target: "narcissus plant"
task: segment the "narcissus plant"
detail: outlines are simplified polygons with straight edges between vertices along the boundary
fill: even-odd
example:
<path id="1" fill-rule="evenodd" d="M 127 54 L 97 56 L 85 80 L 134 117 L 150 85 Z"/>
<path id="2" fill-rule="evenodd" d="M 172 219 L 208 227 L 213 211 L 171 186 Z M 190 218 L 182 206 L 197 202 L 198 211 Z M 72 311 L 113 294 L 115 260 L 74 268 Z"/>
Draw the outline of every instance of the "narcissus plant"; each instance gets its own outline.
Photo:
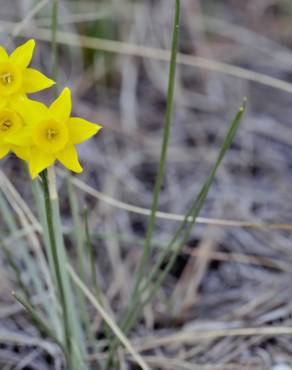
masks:
<path id="1" fill-rule="evenodd" d="M 48 78 L 36 69 L 28 67 L 32 58 L 35 45 L 35 41 L 31 39 L 22 45 L 18 47 L 9 55 L 5 49 L 0 45 L 0 106 L 1 108 L 8 104 L 10 104 L 20 96 L 25 96 L 25 94 L 37 92 L 50 87 L 54 84 L 54 81 Z"/>
<path id="2" fill-rule="evenodd" d="M 43 220 L 42 228 L 47 236 L 45 243 L 49 247 L 50 269 L 48 277 L 54 287 L 56 305 L 54 309 L 60 314 L 60 321 L 63 325 L 63 332 L 59 339 L 59 330 L 56 335 L 36 311 L 33 303 L 29 302 L 29 297 L 14 296 L 22 304 L 50 337 L 56 341 L 62 351 L 67 362 L 66 368 L 74 370 L 83 369 L 83 352 L 78 350 L 77 340 L 79 329 L 72 320 L 79 321 L 78 309 L 72 311 L 70 306 L 75 297 L 70 295 L 72 290 L 69 275 L 64 262 L 66 258 L 66 251 L 64 247 L 61 222 L 58 218 L 59 208 L 53 164 L 57 161 L 70 170 L 76 173 L 83 172 L 82 166 L 79 161 L 76 145 L 81 143 L 90 138 L 100 130 L 101 126 L 78 117 L 71 117 L 72 103 L 70 90 L 67 86 L 49 107 L 38 101 L 32 99 L 27 95 L 52 86 L 54 82 L 37 70 L 29 67 L 35 46 L 34 40 L 30 40 L 16 48 L 9 56 L 5 49 L 0 46 L 0 159 L 4 158 L 11 151 L 27 164 L 32 180 L 40 175 L 38 180 L 43 189 L 43 197 L 38 197 L 39 202 L 43 199 L 43 208 L 46 216 Z M 52 44 L 56 46 L 55 39 Z"/>
<path id="3" fill-rule="evenodd" d="M 27 124 L 23 129 L 18 131 L 9 139 L 10 143 L 18 147 L 25 148 L 29 148 L 28 161 L 30 174 L 33 179 L 45 169 L 52 165 L 57 160 L 67 168 L 72 171 L 78 173 L 83 171 L 78 159 L 78 154 L 75 145 L 80 143 L 88 139 L 97 133 L 101 128 L 101 126 L 77 117 L 70 117 L 72 105 L 71 98 L 71 93 L 69 88 L 65 88 L 56 100 L 48 107 L 38 102 L 26 100 L 19 102 L 18 107 Z"/>
<path id="4" fill-rule="evenodd" d="M 76 145 L 90 138 L 100 130 L 101 126 L 77 117 L 71 117 L 72 104 L 70 88 L 65 88 L 56 100 L 49 107 L 37 101 L 28 98 L 27 94 L 39 91 L 51 86 L 55 83 L 37 70 L 28 67 L 32 58 L 35 45 L 35 40 L 30 40 L 16 48 L 9 56 L 4 48 L 0 46 L 0 159 L 7 155 L 10 151 L 14 152 L 18 157 L 28 162 L 30 175 L 34 178 L 43 171 L 58 161 L 71 171 L 79 173 L 83 170 L 79 162 Z"/>

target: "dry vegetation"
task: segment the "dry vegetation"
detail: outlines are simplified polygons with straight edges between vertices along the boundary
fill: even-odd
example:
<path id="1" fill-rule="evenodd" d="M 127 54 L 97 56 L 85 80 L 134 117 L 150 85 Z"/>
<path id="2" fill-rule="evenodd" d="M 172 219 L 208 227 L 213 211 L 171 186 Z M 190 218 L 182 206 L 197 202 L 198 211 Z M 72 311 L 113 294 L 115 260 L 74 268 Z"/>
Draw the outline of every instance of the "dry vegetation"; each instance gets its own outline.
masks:
<path id="1" fill-rule="evenodd" d="M 165 184 L 162 191 L 152 257 L 170 238 L 175 226 L 202 185 L 208 173 L 231 120 L 243 97 L 248 96 L 248 110 L 234 143 L 219 171 L 200 218 L 189 241 L 155 299 L 141 313 L 141 318 L 128 337 L 151 369 L 186 370 L 230 370 L 291 369 L 277 366 L 283 364 L 292 365 L 292 248 L 291 239 L 292 147 L 291 97 L 292 43 L 292 5 L 290 1 L 264 0 L 183 0 L 179 63 L 176 90 L 176 100 Z M 141 254 L 161 143 L 166 97 L 168 58 L 174 2 L 169 0 L 131 2 L 126 0 L 96 1 L 60 1 L 59 24 L 59 59 L 58 80 L 60 85 L 70 84 L 75 95 L 77 113 L 104 125 L 101 136 L 80 147 L 81 158 L 86 168 L 86 173 L 73 179 L 81 215 L 85 204 L 88 209 L 90 230 L 96 256 L 96 272 L 106 303 L 117 323 L 130 298 L 133 281 L 132 276 Z M 35 284 L 34 274 L 45 277 L 47 267 L 38 234 L 40 230 L 28 177 L 17 161 L 10 157 L 1 163 L 0 181 L 1 241 L 7 246 L 21 272 L 20 279 L 37 305 L 48 298 Z M 11 291 L 20 289 L 15 273 L 2 252 L 0 276 L 0 369 L 61 369 L 62 358 L 57 347 L 39 333 L 21 307 L 11 296 Z M 4 0 L 0 12 L 1 42 L 7 45 L 31 36 L 39 40 L 35 63 L 51 72 L 50 25 L 50 1 Z M 66 240 L 72 263 L 76 260 L 77 243 L 64 173 L 59 171 L 59 186 Z M 99 317 L 89 305 L 99 346 L 104 346 L 104 328 Z M 120 350 L 119 357 L 123 369 L 138 369 L 126 351 Z M 88 358 L 95 370 L 106 352 L 100 351 Z M 10 220 L 11 209 L 16 216 Z M 43 97 L 49 101 L 47 92 Z"/>

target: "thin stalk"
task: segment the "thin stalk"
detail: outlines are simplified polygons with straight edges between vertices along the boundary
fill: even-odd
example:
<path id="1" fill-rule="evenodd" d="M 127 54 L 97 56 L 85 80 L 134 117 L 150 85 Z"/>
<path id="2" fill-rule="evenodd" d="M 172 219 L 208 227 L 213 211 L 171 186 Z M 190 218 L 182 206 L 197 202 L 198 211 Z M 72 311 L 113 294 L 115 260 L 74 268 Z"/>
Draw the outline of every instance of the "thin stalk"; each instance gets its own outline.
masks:
<path id="1" fill-rule="evenodd" d="M 21 275 L 21 271 L 19 267 L 17 265 L 12 255 L 10 250 L 1 239 L 0 241 L 0 248 L 4 250 L 3 251 L 7 260 L 7 261 L 14 272 L 18 284 L 26 298 L 27 299 L 31 298 L 30 297 L 30 292 L 29 290 L 23 282 L 22 279 Z"/>
<path id="2" fill-rule="evenodd" d="M 81 289 L 84 294 L 89 301 L 94 307 L 103 319 L 111 329 L 115 335 L 121 343 L 133 357 L 142 370 L 150 370 L 148 366 L 143 359 L 139 353 L 137 353 L 131 343 L 124 334 L 111 316 L 94 296 L 84 283 L 80 279 L 71 266 L 68 263 L 66 267 L 72 279 L 75 283 L 78 288 Z"/>
<path id="3" fill-rule="evenodd" d="M 88 211 L 89 210 L 85 209 L 84 214 L 84 220 L 85 234 L 87 247 L 88 251 L 88 255 L 90 263 L 91 275 L 91 280 L 95 295 L 100 304 L 104 307 L 106 306 L 102 295 L 102 291 L 98 283 L 96 272 L 95 259 L 94 251 L 92 242 L 89 228 L 88 215 Z M 105 327 L 105 335 L 108 341 L 110 341 L 111 337 L 111 331 L 106 322 L 104 323 Z"/>
<path id="4" fill-rule="evenodd" d="M 35 258 L 33 258 L 29 252 L 29 245 L 21 238 L 18 242 L 19 249 L 17 255 L 18 259 L 24 262 L 27 267 L 27 271 L 31 279 L 31 286 L 23 291 L 26 297 L 30 296 L 35 289 L 36 294 L 43 297 L 43 301 L 42 305 L 48 316 L 52 322 L 56 323 L 56 315 L 50 304 L 50 300 L 46 293 L 44 296 L 44 287 L 45 283 L 41 277 L 42 269 L 37 268 L 40 267 L 35 262 Z M 20 221 L 25 229 L 29 229 L 29 225 L 24 222 L 25 216 L 18 207 L 16 201 L 14 204 L 14 200 L 9 198 L 9 192 L 3 188 L 2 191 L 5 195 L 5 199 L 0 191 L 0 209 L 6 224 L 11 235 L 15 235 L 19 230 L 19 225 L 16 221 L 14 215 L 8 206 L 7 200 L 12 205 L 17 212 Z M 14 262 L 13 254 L 10 250 L 11 262 L 14 263 L 14 268 L 11 264 L 12 269 L 18 268 L 16 262 Z M 50 277 L 47 276 L 46 282 L 50 288 L 51 285 L 49 281 Z M 38 251 L 38 257 L 43 257 L 41 249 Z M 25 284 L 21 282 L 21 285 L 24 289 Z M 22 282 L 21 272 L 20 270 L 19 275 Z M 45 261 L 43 261 L 44 265 Z"/>
<path id="5" fill-rule="evenodd" d="M 101 302 L 101 294 L 97 279 L 95 264 L 95 257 L 91 238 L 89 228 L 88 215 L 88 211 L 89 210 L 85 209 L 84 214 L 84 222 L 85 234 L 86 242 L 90 264 L 91 276 L 91 280 L 95 294 L 99 299 Z"/>
<path id="6" fill-rule="evenodd" d="M 140 299 L 139 289 L 143 278 L 147 262 L 148 262 L 152 245 L 152 241 L 159 201 L 162 183 L 164 178 L 168 149 L 172 121 L 174 100 L 175 82 L 177 58 L 177 53 L 179 36 L 180 16 L 180 0 L 176 0 L 175 5 L 175 11 L 173 25 L 172 40 L 170 64 L 168 82 L 167 101 L 165 119 L 163 131 L 163 138 L 160 155 L 159 166 L 154 188 L 151 208 L 151 212 L 147 228 L 144 249 L 135 277 L 135 283 L 129 308 L 126 312 L 122 325 L 131 319 L 131 313 L 135 308 Z M 113 340 L 108 359 L 105 364 L 104 369 L 109 369 L 112 364 L 113 356 L 117 345 L 117 341 Z"/>
<path id="7" fill-rule="evenodd" d="M 175 82 L 177 54 L 179 34 L 180 10 L 180 0 L 176 0 L 176 6 L 175 10 L 173 31 L 172 40 L 171 56 L 168 83 L 167 102 L 165 120 L 163 132 L 163 139 L 160 156 L 158 172 L 155 183 L 151 208 L 151 213 L 147 229 L 145 243 L 143 253 L 136 275 L 135 284 L 133 292 L 133 299 L 137 296 L 140 284 L 143 278 L 144 273 L 149 257 L 151 250 L 153 233 L 156 220 L 156 214 L 157 212 L 162 183 L 164 178 L 168 149 L 172 120 L 174 100 L 174 96 Z"/>
<path id="8" fill-rule="evenodd" d="M 52 49 L 52 67 L 53 77 L 56 82 L 58 75 L 58 51 L 57 38 L 58 18 L 58 0 L 52 0 L 52 6 L 51 23 L 52 39 L 51 43 Z"/>
<path id="9" fill-rule="evenodd" d="M 198 196 L 195 200 L 183 223 L 182 226 L 186 229 L 184 233 L 181 233 L 181 226 L 178 230 L 166 249 L 161 254 L 156 263 L 145 284 L 142 288 L 140 292 L 142 294 L 148 289 L 153 279 L 157 279 L 152 290 L 149 294 L 149 298 L 145 299 L 145 303 L 149 301 L 168 273 L 173 265 L 178 254 L 189 238 L 191 232 L 198 216 L 203 206 L 218 169 L 220 166 L 224 157 L 232 142 L 241 120 L 243 114 L 245 110 L 244 104 L 239 110 L 234 119 L 222 145 L 216 162 L 211 171 Z M 160 266 L 169 253 L 173 249 L 175 250 L 162 273 L 160 271 Z M 188 223 L 188 214 L 192 217 L 192 221 Z M 177 241 L 181 236 L 181 239 L 178 243 Z"/>
<path id="10" fill-rule="evenodd" d="M 68 192 L 69 203 L 73 221 L 74 228 L 73 232 L 77 247 L 77 252 L 79 268 L 79 272 L 82 280 L 85 281 L 86 277 L 85 271 L 86 271 L 85 261 L 84 257 L 85 257 L 84 251 L 85 252 L 84 246 L 85 244 L 85 237 L 84 232 L 82 226 L 79 210 L 79 204 L 77 196 L 71 180 L 71 175 L 68 171 L 66 174 L 65 181 Z"/>
<path id="11" fill-rule="evenodd" d="M 236 133 L 245 109 L 245 102 L 240 108 L 233 121 L 222 145 L 217 159 L 213 167 L 198 196 L 194 201 L 190 209 L 187 213 L 184 220 L 177 230 L 174 236 L 166 248 L 162 252 L 140 292 L 140 296 L 143 296 L 150 286 L 153 280 L 156 280 L 147 295 L 142 302 L 136 302 L 135 308 L 131 310 L 122 328 L 127 333 L 135 322 L 136 321 L 137 313 L 150 301 L 157 291 L 171 269 L 179 253 L 186 243 L 195 224 L 197 217 L 203 206 L 218 169 L 220 166 L 225 155 L 231 144 Z M 169 254 L 170 251 L 174 251 L 162 272 L 159 270 L 162 263 Z M 191 215 L 192 221 L 188 224 L 188 219 Z"/>
<path id="12" fill-rule="evenodd" d="M 62 336 L 61 335 L 60 324 L 60 318 L 57 312 L 59 308 L 59 302 L 57 302 L 56 291 L 55 289 L 56 285 L 56 279 L 53 259 L 52 252 L 50 246 L 48 229 L 47 220 L 44 201 L 43 200 L 43 192 L 41 184 L 37 181 L 32 181 L 32 188 L 37 210 L 38 218 L 42 226 L 42 234 L 45 250 L 46 255 L 48 259 L 48 264 L 49 266 L 51 279 L 52 279 L 50 287 L 50 296 L 52 300 L 53 304 L 51 305 L 51 309 L 53 313 L 53 320 L 55 329 L 58 333 L 58 337 Z"/>
<path id="13" fill-rule="evenodd" d="M 197 217 L 203 206 L 218 169 L 220 166 L 225 155 L 231 144 L 239 126 L 242 117 L 245 111 L 245 100 L 242 106 L 241 106 L 232 123 L 219 152 L 217 159 L 213 167 L 198 196 L 194 201 L 190 209 L 185 216 L 184 220 L 178 228 L 170 242 L 166 248 L 162 252 L 146 281 L 144 285 L 139 292 L 139 297 L 145 295 L 153 280 L 156 279 L 152 287 L 142 302 L 136 298 L 130 309 L 121 326 L 126 335 L 136 322 L 140 311 L 153 297 L 163 282 L 174 263 L 179 253 L 187 241 L 194 225 Z M 112 362 L 110 359 L 114 354 L 118 342 L 114 341 L 110 349 L 110 353 L 108 363 L 107 361 L 108 367 Z M 162 272 L 159 270 L 162 263 L 172 250 L 174 252 L 168 262 L 166 266 Z M 189 217 L 191 217 L 193 221 L 188 222 Z"/>
<path id="14" fill-rule="evenodd" d="M 32 189 L 36 205 L 38 218 L 39 219 L 42 226 L 42 234 L 44 242 L 45 248 L 45 252 L 47 256 L 48 260 L 49 268 L 50 268 L 52 272 L 53 284 L 55 284 L 54 267 L 52 254 L 51 249 L 49 246 L 49 238 L 47 222 L 44 202 L 43 201 L 43 191 L 42 187 L 39 182 L 40 181 L 32 181 Z"/>
<path id="15" fill-rule="evenodd" d="M 14 292 L 12 294 L 17 301 L 26 309 L 32 318 L 33 322 L 37 325 L 40 330 L 41 331 L 45 333 L 50 338 L 60 347 L 66 358 L 68 358 L 68 354 L 66 351 L 66 349 L 63 344 L 57 337 L 51 329 L 46 323 L 46 322 L 35 310 L 31 305 L 28 300 Z"/>
<path id="16" fill-rule="evenodd" d="M 77 313 L 78 308 L 81 308 L 81 314 L 84 318 L 86 314 L 86 309 L 81 303 L 80 307 L 76 307 L 74 300 L 73 294 L 69 285 L 68 277 L 66 272 L 62 271 L 62 277 L 66 295 L 65 300 L 67 303 L 69 317 L 66 319 L 70 325 L 71 332 L 71 359 L 72 365 L 69 370 L 78 368 L 78 370 L 85 369 L 85 364 L 83 360 L 86 356 L 86 343 L 82 326 Z M 55 81 L 58 79 L 58 70 L 59 62 L 58 47 L 57 34 L 58 32 L 59 0 L 52 0 L 51 23 L 51 36 L 52 58 L 52 69 L 53 77 Z M 55 227 L 57 239 L 60 244 L 60 261 L 64 262 L 66 259 L 66 255 L 63 244 L 63 236 L 60 227 L 61 223 L 56 222 Z M 57 221 L 59 218 L 59 208 L 58 204 L 53 204 L 53 212 Z M 56 84 L 55 93 L 56 97 L 58 93 L 57 85 Z M 80 296 L 76 298 L 80 298 Z"/>
<path id="17" fill-rule="evenodd" d="M 70 325 L 68 319 L 69 318 L 64 286 L 62 278 L 61 269 L 58 253 L 54 227 L 53 220 L 53 214 L 51 201 L 51 197 L 48 179 L 48 173 L 46 169 L 40 174 L 42 181 L 44 193 L 46 214 L 48 227 L 50 246 L 52 254 L 55 272 L 58 291 L 59 298 L 61 303 L 63 313 L 64 333 L 65 341 L 66 345 L 65 346 L 69 355 L 71 352 L 71 339 L 70 341 L 71 334 Z"/>
<path id="18" fill-rule="evenodd" d="M 66 176 L 65 181 L 68 192 L 69 202 L 73 219 L 74 230 L 73 228 L 74 239 L 76 240 L 77 248 L 77 254 L 79 265 L 79 272 L 82 280 L 85 281 L 86 276 L 85 271 L 86 271 L 85 260 L 85 253 L 84 246 L 85 242 L 84 233 L 81 225 L 81 221 L 79 211 L 79 205 L 75 190 L 73 187 L 71 180 L 71 175 L 68 171 Z M 87 311 L 86 302 L 84 297 L 80 291 L 77 292 L 77 298 L 79 302 L 80 314 L 82 322 L 84 325 L 85 329 L 88 333 L 91 331 L 90 326 L 90 319 Z"/>
<path id="19" fill-rule="evenodd" d="M 87 367 L 82 359 L 86 358 L 86 343 L 84 333 L 78 312 L 78 308 L 76 304 L 74 295 L 75 291 L 73 291 L 68 274 L 64 266 L 66 266 L 68 257 L 64 243 L 62 228 L 62 224 L 59 206 L 58 196 L 56 186 L 56 182 L 54 170 L 53 166 L 48 169 L 48 177 L 51 193 L 51 201 L 53 216 L 53 224 L 55 233 L 55 237 L 58 248 L 59 263 L 61 267 L 61 273 L 65 294 L 65 299 L 67 303 L 68 315 L 68 321 L 70 325 L 71 335 L 71 348 L 72 350 L 71 359 L 73 366 L 72 370 L 76 369 L 81 370 Z"/>

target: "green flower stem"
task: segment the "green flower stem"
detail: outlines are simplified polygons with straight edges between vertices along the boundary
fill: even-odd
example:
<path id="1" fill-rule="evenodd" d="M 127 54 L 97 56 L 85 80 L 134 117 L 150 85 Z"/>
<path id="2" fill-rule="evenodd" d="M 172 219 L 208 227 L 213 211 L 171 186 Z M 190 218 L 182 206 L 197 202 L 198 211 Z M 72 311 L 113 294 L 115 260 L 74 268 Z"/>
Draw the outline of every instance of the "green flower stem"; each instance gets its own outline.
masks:
<path id="1" fill-rule="evenodd" d="M 49 237 L 50 246 L 53 259 L 54 266 L 57 285 L 57 289 L 62 308 L 64 328 L 64 335 L 66 352 L 69 354 L 69 360 L 70 362 L 71 345 L 71 341 L 70 339 L 71 335 L 67 303 L 65 294 L 64 283 L 62 279 L 61 267 L 58 252 L 55 233 L 53 220 L 52 199 L 56 198 L 56 192 L 54 188 L 52 192 L 53 185 L 55 184 L 49 183 L 48 175 L 48 171 L 44 170 L 40 175 L 42 181 L 44 193 L 45 207 L 48 227 Z M 70 369 L 72 368 L 70 365 Z"/>
<path id="2" fill-rule="evenodd" d="M 127 333 L 136 322 L 139 313 L 147 303 L 149 303 L 163 282 L 174 263 L 179 253 L 189 238 L 191 232 L 198 216 L 204 204 L 212 183 L 225 155 L 231 144 L 238 128 L 245 110 L 245 106 L 246 102 L 244 101 L 233 121 L 222 145 L 218 155 L 217 159 L 198 196 L 194 201 L 191 207 L 187 213 L 183 222 L 179 226 L 170 242 L 160 255 L 155 265 L 146 280 L 145 284 L 140 289 L 139 294 L 143 297 L 142 301 L 137 301 L 125 319 L 122 326 L 124 332 Z M 161 265 L 169 255 L 170 252 L 172 252 L 171 256 L 167 264 L 161 273 L 160 269 Z M 189 218 L 191 218 L 192 222 L 188 222 Z"/>
<path id="3" fill-rule="evenodd" d="M 136 275 L 136 280 L 133 292 L 133 301 L 135 306 L 140 286 L 149 257 L 151 251 L 152 241 L 157 212 L 162 183 L 164 178 L 168 149 L 169 140 L 171 128 L 174 100 L 174 96 L 177 54 L 179 34 L 180 10 L 180 0 L 176 0 L 176 5 L 174 19 L 174 23 L 172 39 L 171 58 L 170 63 L 167 98 L 167 103 L 163 136 L 158 172 L 155 183 L 151 208 L 151 212 L 146 234 L 145 243 L 143 253 Z"/>
<path id="4" fill-rule="evenodd" d="M 177 53 L 179 36 L 180 14 L 180 0 L 176 0 L 175 12 L 174 16 L 170 65 L 169 73 L 166 110 L 164 127 L 163 132 L 163 138 L 160 156 L 159 166 L 154 188 L 152 201 L 150 218 L 148 223 L 143 254 L 138 267 L 136 274 L 134 289 L 133 290 L 131 302 L 122 322 L 122 328 L 127 329 L 133 321 L 134 317 L 133 312 L 135 312 L 140 300 L 140 287 L 149 258 L 151 250 L 153 234 L 155 225 L 161 188 L 164 177 L 168 150 L 169 140 L 171 128 L 174 102 L 175 81 L 177 58 Z M 109 369 L 113 362 L 112 363 L 117 344 L 117 340 L 113 340 L 111 345 L 108 359 L 103 369 Z"/>
<path id="5" fill-rule="evenodd" d="M 52 0 L 52 11 L 51 20 L 52 40 L 52 63 L 53 77 L 55 81 L 57 80 L 58 72 L 58 51 L 57 38 L 58 18 L 58 0 Z"/>
<path id="6" fill-rule="evenodd" d="M 188 240 L 197 218 L 206 200 L 208 194 L 217 172 L 232 142 L 237 131 L 243 115 L 245 111 L 245 106 L 246 102 L 244 101 L 231 124 L 230 128 L 220 149 L 217 159 L 198 196 L 194 201 L 182 224 L 179 226 L 174 236 L 167 247 L 161 254 L 147 279 L 147 281 L 141 289 L 140 294 L 144 296 L 144 294 L 150 286 L 153 280 L 156 280 L 149 292 L 148 298 L 144 298 L 143 306 L 148 303 L 163 281 L 172 267 L 179 253 Z M 169 254 L 170 250 L 174 252 L 161 273 L 160 269 L 162 264 Z M 193 221 L 188 222 L 189 216 Z"/>
<path id="7" fill-rule="evenodd" d="M 198 196 L 194 201 L 191 207 L 187 213 L 184 220 L 177 229 L 172 239 L 165 249 L 161 253 L 155 265 L 146 280 L 145 284 L 139 289 L 139 296 L 144 298 L 136 301 L 136 305 L 131 305 L 131 308 L 122 324 L 122 329 L 126 335 L 133 326 L 138 318 L 139 314 L 143 308 L 152 298 L 160 287 L 174 263 L 179 253 L 189 238 L 190 234 L 198 216 L 205 202 L 207 196 L 216 174 L 223 160 L 226 153 L 230 147 L 238 128 L 245 110 L 246 101 L 244 101 L 233 121 L 222 145 L 216 161 L 209 174 Z M 112 364 L 112 360 L 116 347 L 116 345 L 114 341 L 110 349 L 110 354 L 108 362 L 108 366 Z M 173 252 L 167 264 L 161 273 L 160 268 L 163 261 L 168 257 L 170 252 Z M 188 222 L 190 217 L 192 221 Z"/>

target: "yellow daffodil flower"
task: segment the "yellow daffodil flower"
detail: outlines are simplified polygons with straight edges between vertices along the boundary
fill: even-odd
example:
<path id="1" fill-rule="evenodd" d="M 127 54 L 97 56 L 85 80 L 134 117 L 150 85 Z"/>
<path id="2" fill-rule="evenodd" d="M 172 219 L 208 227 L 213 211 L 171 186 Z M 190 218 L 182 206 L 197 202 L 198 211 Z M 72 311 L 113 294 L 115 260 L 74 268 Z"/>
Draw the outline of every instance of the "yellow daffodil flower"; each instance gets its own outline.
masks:
<path id="1" fill-rule="evenodd" d="M 75 145 L 80 143 L 88 139 L 97 133 L 101 128 L 101 126 L 76 117 L 70 117 L 71 111 L 71 93 L 69 88 L 65 88 L 59 96 L 51 105 L 49 108 L 38 102 L 28 100 L 23 100 L 18 106 L 21 110 L 21 114 L 29 125 L 14 134 L 9 140 L 11 144 L 23 147 L 29 147 L 30 152 L 28 157 L 29 169 L 32 179 L 45 169 L 52 165 L 57 160 L 71 171 L 78 173 L 83 171 L 78 159 L 78 154 Z"/>
<path id="2" fill-rule="evenodd" d="M 28 148 L 24 147 L 19 147 L 9 142 L 18 132 L 21 132 L 25 125 L 25 123 L 23 119 L 16 110 L 12 109 L 12 108 L 8 106 L 0 110 L 0 159 L 7 155 L 11 150 L 19 157 L 24 160 L 28 160 Z"/>
<path id="3" fill-rule="evenodd" d="M 8 102 L 12 103 L 13 99 L 25 94 L 40 91 L 53 85 L 54 81 L 48 78 L 36 69 L 27 68 L 31 61 L 35 45 L 35 41 L 31 39 L 22 45 L 17 47 L 9 56 L 4 48 L 0 45 L 0 108 L 4 107 Z"/>

